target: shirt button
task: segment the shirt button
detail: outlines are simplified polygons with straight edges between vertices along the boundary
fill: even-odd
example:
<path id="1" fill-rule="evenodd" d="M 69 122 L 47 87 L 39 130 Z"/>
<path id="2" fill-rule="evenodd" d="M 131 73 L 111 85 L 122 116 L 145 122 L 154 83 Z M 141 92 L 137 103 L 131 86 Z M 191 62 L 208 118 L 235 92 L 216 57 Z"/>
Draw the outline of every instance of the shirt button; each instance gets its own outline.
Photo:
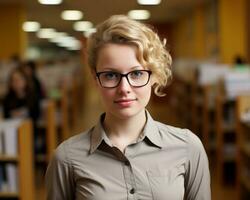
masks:
<path id="1" fill-rule="evenodd" d="M 134 194 L 135 193 L 135 189 L 133 187 L 130 191 L 130 194 Z"/>
<path id="2" fill-rule="evenodd" d="M 131 163 L 127 160 L 123 163 L 127 166 L 131 165 L 129 164 Z"/>

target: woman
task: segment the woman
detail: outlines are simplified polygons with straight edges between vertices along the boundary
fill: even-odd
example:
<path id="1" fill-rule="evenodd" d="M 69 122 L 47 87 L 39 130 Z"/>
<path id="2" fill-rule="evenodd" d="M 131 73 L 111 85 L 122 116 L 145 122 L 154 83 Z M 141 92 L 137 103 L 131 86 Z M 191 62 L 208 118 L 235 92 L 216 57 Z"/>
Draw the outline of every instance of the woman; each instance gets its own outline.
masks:
<path id="1" fill-rule="evenodd" d="M 38 135 L 39 133 L 37 125 L 37 121 L 40 116 L 40 103 L 39 99 L 36 94 L 31 88 L 29 80 L 26 75 L 20 67 L 13 69 L 10 75 L 8 83 L 8 90 L 6 95 L 3 100 L 3 108 L 4 118 L 29 118 L 33 121 L 34 143 L 34 149 L 35 153 L 42 152 L 44 148 L 44 143 Z"/>
<path id="2" fill-rule="evenodd" d="M 22 67 L 24 72 L 28 78 L 32 88 L 34 92 L 40 101 L 41 100 L 45 97 L 45 96 L 41 83 L 38 77 L 37 78 L 36 69 L 36 63 L 33 61 L 28 61 L 24 63 L 23 63 Z"/>
<path id="3" fill-rule="evenodd" d="M 30 84 L 27 77 L 23 71 L 19 68 L 15 68 L 11 73 L 9 78 L 8 85 L 8 90 L 6 95 L 3 100 L 3 105 L 4 117 L 7 118 L 24 118 L 28 117 L 34 120 L 35 121 L 38 119 L 40 112 L 38 99 L 31 89 Z"/>
<path id="4" fill-rule="evenodd" d="M 54 200 L 86 200 L 123 200 L 127 199 L 156 200 L 176 199 L 205 200 L 210 199 L 210 179 L 207 156 L 199 139 L 188 130 L 172 127 L 153 120 L 145 108 L 149 102 L 152 87 L 158 96 L 164 95 L 160 91 L 167 83 L 171 75 L 170 67 L 171 63 L 171 58 L 156 33 L 146 26 L 130 19 L 125 16 L 112 16 L 97 27 L 97 32 L 90 37 L 88 47 L 89 65 L 105 108 L 105 113 L 101 115 L 99 122 L 92 129 L 71 138 L 61 144 L 57 149 L 48 167 L 46 175 L 47 199 Z"/>

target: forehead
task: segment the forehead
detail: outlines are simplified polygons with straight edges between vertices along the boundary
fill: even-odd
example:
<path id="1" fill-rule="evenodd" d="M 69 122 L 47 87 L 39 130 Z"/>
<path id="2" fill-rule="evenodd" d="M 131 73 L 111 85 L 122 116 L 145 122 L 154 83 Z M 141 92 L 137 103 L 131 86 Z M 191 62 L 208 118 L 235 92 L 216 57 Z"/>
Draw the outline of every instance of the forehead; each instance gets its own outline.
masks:
<path id="1" fill-rule="evenodd" d="M 97 62 L 97 69 L 104 69 L 125 70 L 125 71 L 130 68 L 132 68 L 136 66 L 140 67 L 141 65 L 137 58 L 137 49 L 135 46 L 123 44 L 106 44 L 99 50 Z"/>

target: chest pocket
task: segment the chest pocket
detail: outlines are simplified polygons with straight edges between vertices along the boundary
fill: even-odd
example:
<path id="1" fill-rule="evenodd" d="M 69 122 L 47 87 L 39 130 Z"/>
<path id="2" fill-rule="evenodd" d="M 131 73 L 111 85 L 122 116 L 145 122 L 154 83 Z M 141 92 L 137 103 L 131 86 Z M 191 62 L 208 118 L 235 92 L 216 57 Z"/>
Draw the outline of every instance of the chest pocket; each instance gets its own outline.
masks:
<path id="1" fill-rule="evenodd" d="M 147 175 L 149 182 L 153 198 L 153 200 L 183 200 L 184 196 L 184 171 L 181 167 L 177 167 L 169 170 L 159 170 L 161 169 L 147 171 Z"/>

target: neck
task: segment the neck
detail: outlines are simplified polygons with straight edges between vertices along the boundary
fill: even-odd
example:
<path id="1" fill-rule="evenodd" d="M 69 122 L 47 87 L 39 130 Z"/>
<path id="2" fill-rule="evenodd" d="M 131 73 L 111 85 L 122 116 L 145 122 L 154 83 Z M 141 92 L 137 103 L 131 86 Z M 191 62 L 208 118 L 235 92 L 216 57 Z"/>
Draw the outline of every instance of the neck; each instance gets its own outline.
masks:
<path id="1" fill-rule="evenodd" d="M 104 127 L 106 131 L 107 135 L 114 145 L 115 145 L 121 142 L 122 142 L 124 147 L 136 141 L 140 134 L 144 126 L 146 121 L 146 117 L 145 110 L 144 110 L 142 111 L 136 115 L 127 119 L 122 119 L 118 118 L 111 114 L 107 113 L 106 114 L 104 122 Z"/>

